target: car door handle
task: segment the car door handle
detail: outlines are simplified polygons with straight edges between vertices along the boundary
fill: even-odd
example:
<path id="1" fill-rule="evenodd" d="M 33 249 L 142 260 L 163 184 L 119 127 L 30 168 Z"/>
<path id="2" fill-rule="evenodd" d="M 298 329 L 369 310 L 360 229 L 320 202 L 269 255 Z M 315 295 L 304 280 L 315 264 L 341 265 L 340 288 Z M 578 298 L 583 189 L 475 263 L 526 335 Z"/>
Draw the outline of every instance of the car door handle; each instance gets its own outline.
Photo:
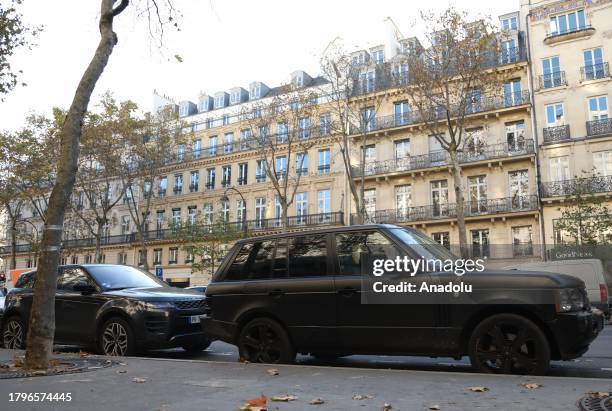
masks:
<path id="1" fill-rule="evenodd" d="M 358 291 L 356 288 L 352 287 L 346 287 L 339 290 L 338 289 L 338 293 L 344 296 L 349 296 L 354 294 Z"/>
<path id="2" fill-rule="evenodd" d="M 275 289 L 268 292 L 268 295 L 274 297 L 279 297 L 283 295 L 284 293 L 284 291 L 280 289 Z"/>

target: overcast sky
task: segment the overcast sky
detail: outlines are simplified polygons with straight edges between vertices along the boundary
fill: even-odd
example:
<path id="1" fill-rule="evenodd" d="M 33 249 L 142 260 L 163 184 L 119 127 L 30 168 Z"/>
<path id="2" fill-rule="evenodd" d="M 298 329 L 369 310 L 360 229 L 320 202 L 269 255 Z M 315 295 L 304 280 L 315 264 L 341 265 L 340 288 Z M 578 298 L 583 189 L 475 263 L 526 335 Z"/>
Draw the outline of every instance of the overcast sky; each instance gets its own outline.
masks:
<path id="1" fill-rule="evenodd" d="M 519 9 L 519 0 L 496 1 L 474 0 L 467 1 L 431 0 L 422 3 L 396 0 L 309 0 L 305 1 L 283 0 L 174 0 L 174 5 L 182 11 L 181 31 L 166 36 L 164 48 L 160 49 L 151 41 L 145 21 L 132 13 L 119 15 L 115 25 L 119 40 L 106 69 L 96 87 L 92 104 L 106 90 L 113 91 L 118 99 L 132 99 L 144 110 L 151 110 L 153 89 L 179 100 L 187 99 L 196 102 L 200 91 L 212 93 L 236 86 L 246 87 L 251 81 L 262 81 L 271 87 L 287 81 L 290 72 L 301 68 L 313 76 L 319 73 L 319 58 L 328 43 L 339 35 L 349 51 L 383 43 L 385 36 L 385 17 L 390 16 L 405 36 L 419 35 L 424 28 L 419 26 L 417 16 L 419 6 L 442 10 L 450 4 L 462 9 L 475 10 L 493 17 Z M 37 41 L 37 46 L 13 59 L 14 68 L 25 71 L 21 79 L 27 83 L 27 87 L 19 87 L 0 103 L 0 129 L 15 129 L 20 127 L 29 112 L 49 113 L 53 106 L 68 107 L 77 84 L 96 47 L 99 37 L 97 22 L 100 0 L 25 0 L 23 13 L 28 22 L 45 26 Z M 172 57 L 177 54 L 183 58 L 182 64 Z"/>

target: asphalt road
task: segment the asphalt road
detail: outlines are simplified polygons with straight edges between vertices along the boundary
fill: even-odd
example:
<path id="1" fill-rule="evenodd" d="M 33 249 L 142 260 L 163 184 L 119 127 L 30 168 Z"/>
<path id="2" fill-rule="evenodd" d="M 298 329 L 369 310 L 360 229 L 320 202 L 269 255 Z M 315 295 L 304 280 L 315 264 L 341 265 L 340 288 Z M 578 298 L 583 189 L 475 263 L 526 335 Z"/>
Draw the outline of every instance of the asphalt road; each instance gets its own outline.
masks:
<path id="1" fill-rule="evenodd" d="M 355 355 L 335 360 L 323 361 L 313 357 L 300 355 L 297 359 L 298 364 L 306 366 L 311 365 L 337 367 L 352 367 L 382 369 L 392 369 L 453 372 L 472 372 L 468 358 L 457 361 L 450 358 L 436 358 L 405 356 Z M 550 376 L 603 378 L 612 379 L 612 325 L 606 325 L 604 329 L 592 344 L 588 352 L 581 358 L 570 361 L 556 361 L 551 364 Z M 185 359 L 219 362 L 238 362 L 238 355 L 236 347 L 222 342 L 214 342 L 207 350 L 197 354 L 188 354 L 181 349 L 152 351 L 142 355 L 143 357 Z"/>

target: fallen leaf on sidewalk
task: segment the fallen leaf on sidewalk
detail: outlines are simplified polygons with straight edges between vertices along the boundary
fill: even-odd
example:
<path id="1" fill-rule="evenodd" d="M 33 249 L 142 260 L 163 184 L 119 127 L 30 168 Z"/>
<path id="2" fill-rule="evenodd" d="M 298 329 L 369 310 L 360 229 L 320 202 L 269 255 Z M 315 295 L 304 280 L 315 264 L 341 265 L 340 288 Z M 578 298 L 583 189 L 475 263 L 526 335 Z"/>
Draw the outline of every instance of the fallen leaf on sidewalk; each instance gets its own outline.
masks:
<path id="1" fill-rule="evenodd" d="M 611 394 L 608 392 L 599 392 L 591 391 L 587 393 L 587 394 L 597 398 L 605 398 L 610 396 Z"/>
<path id="2" fill-rule="evenodd" d="M 430 406 L 429 409 L 430 410 L 436 411 L 441 410 L 441 407 L 438 405 L 437 404 Z"/>
<path id="3" fill-rule="evenodd" d="M 356 394 L 352 396 L 353 401 L 354 400 L 359 400 L 372 399 L 373 397 L 372 395 L 366 394 Z"/>
<path id="4" fill-rule="evenodd" d="M 267 372 L 269 375 L 274 376 L 279 375 L 279 371 L 276 369 L 271 368 L 273 369 L 268 369 Z"/>
<path id="5" fill-rule="evenodd" d="M 522 383 L 521 386 L 523 386 L 523 387 L 531 390 L 533 389 L 537 389 L 543 386 L 541 385 L 543 384 L 535 383 Z"/>
<path id="6" fill-rule="evenodd" d="M 118 374 L 122 374 L 127 372 L 127 370 L 118 370 L 117 372 Z"/>
<path id="7" fill-rule="evenodd" d="M 473 392 L 485 392 L 490 390 L 486 387 L 476 386 L 472 387 L 469 387 L 469 390 Z"/>
<path id="8" fill-rule="evenodd" d="M 310 406 L 311 405 L 319 405 L 324 403 L 324 400 L 320 398 L 316 398 L 309 401 Z"/>
<path id="9" fill-rule="evenodd" d="M 287 402 L 296 400 L 298 397 L 291 395 L 280 395 L 278 396 L 273 396 L 271 397 L 271 401 L 280 402 Z"/>
<path id="10" fill-rule="evenodd" d="M 240 410 L 245 411 L 267 411 L 267 398 L 263 393 L 261 396 L 254 399 L 248 400 L 245 403 L 240 409 Z"/>
<path id="11" fill-rule="evenodd" d="M 384 403 L 382 410 L 383 411 L 390 411 L 392 408 L 391 404 L 387 403 Z"/>
<path id="12" fill-rule="evenodd" d="M 146 379 L 137 377 L 135 377 L 131 380 L 135 383 L 143 383 L 147 381 Z"/>

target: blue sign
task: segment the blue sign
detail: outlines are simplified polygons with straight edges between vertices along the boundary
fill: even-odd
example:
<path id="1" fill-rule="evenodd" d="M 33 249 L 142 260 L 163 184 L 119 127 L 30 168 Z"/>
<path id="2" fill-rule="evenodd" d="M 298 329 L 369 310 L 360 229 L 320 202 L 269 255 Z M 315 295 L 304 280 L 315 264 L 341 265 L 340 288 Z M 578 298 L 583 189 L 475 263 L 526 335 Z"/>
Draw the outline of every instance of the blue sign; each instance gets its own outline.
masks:
<path id="1" fill-rule="evenodd" d="M 163 276 L 163 268 L 160 266 L 156 266 L 155 269 L 155 273 L 157 277 L 161 279 Z"/>

